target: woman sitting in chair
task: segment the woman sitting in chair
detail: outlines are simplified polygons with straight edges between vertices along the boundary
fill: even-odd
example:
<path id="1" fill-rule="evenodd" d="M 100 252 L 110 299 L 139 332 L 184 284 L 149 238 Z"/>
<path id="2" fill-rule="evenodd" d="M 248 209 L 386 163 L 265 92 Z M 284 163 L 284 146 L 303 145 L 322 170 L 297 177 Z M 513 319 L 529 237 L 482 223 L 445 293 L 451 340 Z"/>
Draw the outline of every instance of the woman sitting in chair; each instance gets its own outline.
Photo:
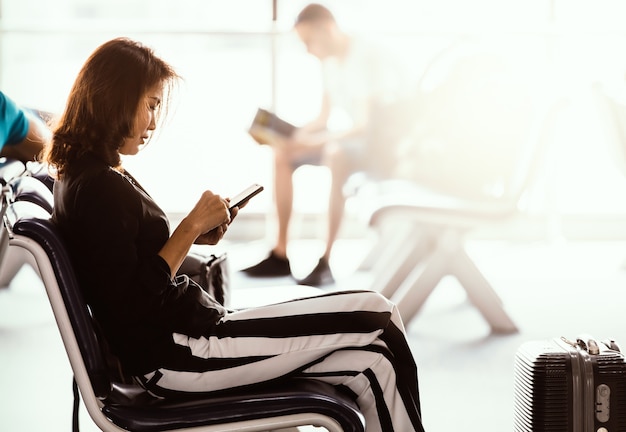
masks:
<path id="1" fill-rule="evenodd" d="M 366 419 L 368 431 L 422 431 L 416 366 L 396 306 L 377 293 L 364 291 L 338 292 L 284 303 L 236 311 L 227 310 L 185 276 L 174 277 L 192 244 L 216 244 L 223 236 L 238 210 L 228 211 L 229 201 L 207 190 L 171 235 L 166 215 L 121 164 L 120 155 L 135 155 L 149 139 L 177 77 L 173 69 L 146 47 L 129 39 L 119 38 L 103 44 L 88 59 L 78 76 L 45 156 L 56 177 L 53 219 L 63 236 L 87 300 L 114 353 L 118 356 L 126 372 L 136 377 L 148 390 L 165 396 L 174 392 L 203 392 L 219 390 L 293 376 L 320 380 L 350 389 Z"/>

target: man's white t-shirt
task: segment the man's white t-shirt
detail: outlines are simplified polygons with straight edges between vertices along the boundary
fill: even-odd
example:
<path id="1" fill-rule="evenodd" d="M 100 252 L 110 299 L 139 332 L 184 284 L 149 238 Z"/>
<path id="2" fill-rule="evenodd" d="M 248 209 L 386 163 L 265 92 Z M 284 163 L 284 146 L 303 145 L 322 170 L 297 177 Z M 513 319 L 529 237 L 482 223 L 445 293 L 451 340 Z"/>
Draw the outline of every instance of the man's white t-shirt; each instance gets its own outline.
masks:
<path id="1" fill-rule="evenodd" d="M 353 36 L 347 56 L 343 59 L 333 58 L 326 59 L 322 64 L 322 71 L 324 87 L 330 98 L 332 120 L 338 120 L 340 129 L 349 128 L 356 124 L 362 124 L 367 120 L 369 105 L 372 100 L 381 103 L 392 102 L 404 96 L 408 90 L 406 73 L 399 60 L 393 56 L 390 50 L 385 50 L 381 45 Z"/>

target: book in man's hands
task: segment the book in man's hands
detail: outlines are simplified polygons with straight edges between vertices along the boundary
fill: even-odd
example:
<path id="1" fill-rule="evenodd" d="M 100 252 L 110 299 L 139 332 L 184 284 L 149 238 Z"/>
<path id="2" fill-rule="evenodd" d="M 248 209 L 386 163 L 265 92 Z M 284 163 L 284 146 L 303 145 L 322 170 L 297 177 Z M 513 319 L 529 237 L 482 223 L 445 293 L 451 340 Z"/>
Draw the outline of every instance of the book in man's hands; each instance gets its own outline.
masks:
<path id="1" fill-rule="evenodd" d="M 251 136 L 260 144 L 265 144 L 272 145 L 280 138 L 285 138 L 291 136 L 297 127 L 282 119 L 275 114 L 262 108 L 259 108 L 248 131 Z"/>

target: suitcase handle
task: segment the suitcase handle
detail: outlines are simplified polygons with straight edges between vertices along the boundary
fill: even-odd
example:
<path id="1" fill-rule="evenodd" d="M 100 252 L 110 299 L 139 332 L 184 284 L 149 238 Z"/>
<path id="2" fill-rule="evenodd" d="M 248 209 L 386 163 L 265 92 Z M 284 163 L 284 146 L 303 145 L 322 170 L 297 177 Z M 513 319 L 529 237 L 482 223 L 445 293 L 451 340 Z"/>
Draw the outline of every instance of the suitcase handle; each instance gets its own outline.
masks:
<path id="1" fill-rule="evenodd" d="M 581 349 L 587 352 L 592 355 L 596 355 L 600 354 L 601 347 L 596 341 L 596 340 L 587 335 L 580 335 L 576 340 L 576 342 L 570 340 L 562 336 L 561 340 L 574 348 Z M 620 348 L 616 342 L 612 339 L 606 339 L 600 342 L 604 346 L 609 350 L 617 352 L 621 352 Z"/>

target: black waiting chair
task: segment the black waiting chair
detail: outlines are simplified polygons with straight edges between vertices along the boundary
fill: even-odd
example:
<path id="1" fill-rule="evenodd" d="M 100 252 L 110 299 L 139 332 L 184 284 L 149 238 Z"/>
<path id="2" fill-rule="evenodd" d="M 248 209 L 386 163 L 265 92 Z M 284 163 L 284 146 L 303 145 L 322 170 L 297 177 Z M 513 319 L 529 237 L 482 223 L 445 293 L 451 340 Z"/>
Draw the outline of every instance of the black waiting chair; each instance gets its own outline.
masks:
<path id="1" fill-rule="evenodd" d="M 39 180 L 52 192 L 54 186 L 55 180 L 50 174 L 48 170 L 48 166 L 41 162 L 34 161 L 30 161 L 26 163 L 26 170 L 24 175 L 33 177 Z"/>
<path id="2" fill-rule="evenodd" d="M 53 194 L 45 184 L 37 178 L 24 174 L 13 178 L 6 183 L 2 188 L 0 214 L 0 220 L 10 204 L 17 201 L 25 201 L 33 203 L 39 206 L 48 214 L 52 214 L 53 204 Z M 37 268 L 29 254 L 22 250 L 13 250 L 12 253 L 8 253 L 8 238 L 4 232 L 0 232 L 0 287 L 7 287 L 16 275 L 25 264 L 29 265 L 37 272 Z"/>
<path id="3" fill-rule="evenodd" d="M 36 177 L 28 175 L 22 175 L 14 178 L 8 181 L 8 197 L 9 201 L 28 201 L 38 205 L 51 214 L 53 209 L 53 193 L 44 182 Z"/>
<path id="4" fill-rule="evenodd" d="M 126 380 L 110 366 L 105 346 L 83 297 L 62 240 L 45 210 L 31 202 L 16 202 L 9 205 L 3 218 L 10 248 L 24 249 L 33 257 L 46 290 L 74 374 L 76 395 L 80 392 L 88 413 L 102 431 L 163 431 L 188 430 L 211 432 L 216 431 L 264 431 L 310 425 L 323 427 L 332 432 L 346 431 L 361 432 L 365 430 L 364 419 L 353 399 L 338 388 L 319 381 L 300 379 L 286 379 L 261 385 L 216 393 L 192 395 L 161 399 L 152 396 L 140 386 Z M 74 427 L 78 425 L 77 406 L 75 402 Z"/>
<path id="5" fill-rule="evenodd" d="M 0 157 L 0 185 L 4 186 L 12 179 L 17 177 L 21 175 L 25 172 L 26 168 L 25 164 L 18 160 L 4 157 Z"/>

